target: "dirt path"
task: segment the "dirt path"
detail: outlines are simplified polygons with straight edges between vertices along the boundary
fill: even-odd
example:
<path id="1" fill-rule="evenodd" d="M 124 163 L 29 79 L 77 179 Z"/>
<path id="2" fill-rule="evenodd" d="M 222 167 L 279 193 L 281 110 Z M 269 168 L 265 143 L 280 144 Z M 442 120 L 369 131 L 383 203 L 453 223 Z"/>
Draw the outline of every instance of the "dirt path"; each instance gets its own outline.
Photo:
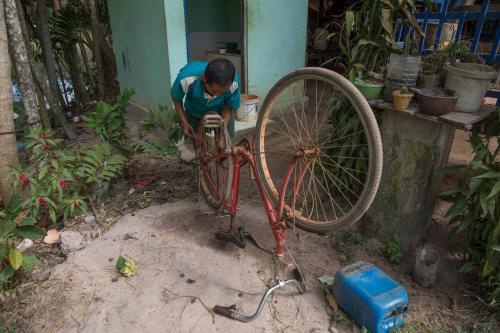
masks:
<path id="1" fill-rule="evenodd" d="M 313 281 L 307 294 L 298 296 L 294 287 L 277 293 L 258 319 L 251 323 L 245 324 L 220 317 L 213 318 L 204 305 L 210 308 L 217 304 L 229 305 L 235 303 L 247 313 L 253 312 L 271 275 L 270 262 L 267 254 L 251 246 L 244 250 L 218 243 L 212 236 L 222 222 L 197 215 L 198 205 L 178 202 L 177 203 L 151 207 L 123 217 L 109 232 L 78 253 L 72 254 L 65 263 L 58 265 L 45 285 L 50 287 L 38 300 L 43 301 L 45 311 L 39 311 L 27 329 L 39 332 L 212 332 L 273 332 L 285 330 L 299 332 L 328 331 L 329 320 L 319 283 Z M 118 277 L 112 259 L 121 254 L 136 259 L 138 266 L 138 274 L 130 279 Z M 254 209 L 242 208 L 241 221 L 257 222 L 249 228 L 259 238 L 270 241 L 262 231 L 266 231 L 260 211 L 256 214 Z M 122 240 L 125 233 L 133 233 L 138 239 Z M 200 297 L 195 301 L 187 297 L 179 297 L 174 294 Z M 321 265 L 321 260 L 315 263 Z"/>

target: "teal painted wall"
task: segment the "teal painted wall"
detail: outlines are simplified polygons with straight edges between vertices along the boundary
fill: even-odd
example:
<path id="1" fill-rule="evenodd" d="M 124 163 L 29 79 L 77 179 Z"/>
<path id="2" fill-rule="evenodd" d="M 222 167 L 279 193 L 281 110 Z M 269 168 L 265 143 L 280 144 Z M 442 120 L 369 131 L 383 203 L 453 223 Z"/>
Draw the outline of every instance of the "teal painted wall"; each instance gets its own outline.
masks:
<path id="1" fill-rule="evenodd" d="M 183 9 L 183 0 L 152 0 L 144 1 L 116 0 L 108 0 L 108 4 L 113 38 L 113 45 L 116 59 L 120 89 L 134 88 L 135 92 L 132 100 L 146 107 L 154 109 L 159 105 L 171 105 L 170 90 L 171 81 L 187 58 L 186 53 L 185 28 Z M 170 9 L 167 15 L 164 9 L 168 6 Z M 167 30 L 167 20 L 169 28 Z M 169 49 L 168 45 L 172 45 Z"/>
<path id="2" fill-rule="evenodd" d="M 292 71 L 305 66 L 306 52 L 307 20 L 308 0 L 246 0 L 245 42 L 246 44 L 247 92 L 264 98 L 271 87 L 281 78 Z"/>
<path id="3" fill-rule="evenodd" d="M 240 0 L 186 0 L 187 26 L 187 32 L 199 32 L 218 31 L 237 32 L 241 30 Z"/>
<path id="4" fill-rule="evenodd" d="M 175 79 L 180 69 L 186 65 L 187 60 L 186 24 L 184 12 L 184 0 L 164 0 L 165 12 L 167 35 L 168 58 L 170 77 L 171 80 L 168 86 L 168 95 L 170 99 L 170 88 L 171 84 Z"/>

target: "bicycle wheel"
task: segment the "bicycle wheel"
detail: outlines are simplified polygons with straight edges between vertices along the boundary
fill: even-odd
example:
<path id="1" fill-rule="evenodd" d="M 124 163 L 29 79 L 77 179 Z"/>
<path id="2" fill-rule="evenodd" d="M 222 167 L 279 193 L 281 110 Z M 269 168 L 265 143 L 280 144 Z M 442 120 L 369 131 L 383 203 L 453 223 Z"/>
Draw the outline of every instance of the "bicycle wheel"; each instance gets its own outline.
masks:
<path id="1" fill-rule="evenodd" d="M 205 198 L 208 205 L 213 209 L 222 211 L 226 208 L 230 201 L 233 172 L 233 159 L 229 156 L 225 156 L 224 151 L 226 148 L 231 147 L 231 140 L 224 126 L 216 128 L 204 128 L 204 121 L 201 121 L 199 127 L 197 135 L 196 152 L 199 165 L 199 174 L 200 188 Z"/>
<path id="2" fill-rule="evenodd" d="M 259 175 L 271 200 L 276 206 L 278 199 L 278 193 L 286 167 L 297 157 L 297 166 L 288 184 L 286 192 L 284 210 L 289 222 L 291 217 L 299 227 L 309 231 L 323 233 L 347 226 L 359 220 L 367 210 L 373 200 L 379 185 L 382 168 L 382 147 L 379 129 L 373 113 L 365 99 L 349 81 L 337 73 L 321 68 L 304 68 L 289 74 L 276 83 L 267 96 L 261 109 L 257 123 L 256 154 Z M 307 158 L 298 158 L 305 151 L 314 152 Z"/>

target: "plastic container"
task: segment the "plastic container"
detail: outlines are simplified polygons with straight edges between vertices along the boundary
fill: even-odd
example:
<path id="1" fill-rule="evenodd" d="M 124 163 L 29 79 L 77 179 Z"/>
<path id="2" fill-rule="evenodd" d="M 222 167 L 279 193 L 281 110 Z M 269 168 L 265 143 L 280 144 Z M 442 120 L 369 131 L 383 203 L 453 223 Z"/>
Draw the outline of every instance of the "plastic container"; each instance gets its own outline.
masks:
<path id="1" fill-rule="evenodd" d="M 384 87 L 384 83 L 366 81 L 358 80 L 360 81 L 355 81 L 354 84 L 356 87 L 363 95 L 367 100 L 371 100 L 379 98 L 381 94 Z"/>
<path id="2" fill-rule="evenodd" d="M 417 283 L 426 288 L 430 287 L 436 282 L 437 278 L 437 272 L 439 261 L 439 253 L 435 250 L 425 247 L 420 249 L 417 253 L 413 274 L 413 278 Z"/>
<path id="3" fill-rule="evenodd" d="M 416 83 L 418 76 L 420 68 L 421 60 L 420 56 L 405 56 L 397 54 L 391 54 L 387 70 L 386 78 L 393 81 L 410 84 Z"/>
<path id="4" fill-rule="evenodd" d="M 258 111 L 257 106 L 258 108 L 259 97 L 255 95 L 242 94 L 240 98 L 240 107 L 237 111 L 236 115 L 236 119 L 239 121 L 251 123 L 256 123 L 258 116 Z"/>
<path id="5" fill-rule="evenodd" d="M 486 65 L 467 63 L 459 63 L 454 65 L 446 64 L 445 68 L 448 72 L 445 84 L 445 88 L 450 89 L 455 91 L 458 98 L 456 107 L 456 111 L 465 112 L 475 112 L 479 110 L 482 104 L 482 101 L 489 87 L 490 81 L 496 78 L 497 73 L 494 68 Z"/>
<path id="6" fill-rule="evenodd" d="M 384 333 L 389 332 L 403 325 L 403 315 L 407 309 L 408 297 L 407 290 L 402 286 L 378 268 L 369 263 L 359 262 L 343 268 L 336 273 L 332 289 L 337 302 L 342 309 L 353 319 L 373 333 Z"/>
<path id="7" fill-rule="evenodd" d="M 395 109 L 400 111 L 406 109 L 409 105 L 414 95 L 414 94 L 410 92 L 406 93 L 401 93 L 401 90 L 397 90 L 392 93 L 393 97 L 393 105 Z"/>

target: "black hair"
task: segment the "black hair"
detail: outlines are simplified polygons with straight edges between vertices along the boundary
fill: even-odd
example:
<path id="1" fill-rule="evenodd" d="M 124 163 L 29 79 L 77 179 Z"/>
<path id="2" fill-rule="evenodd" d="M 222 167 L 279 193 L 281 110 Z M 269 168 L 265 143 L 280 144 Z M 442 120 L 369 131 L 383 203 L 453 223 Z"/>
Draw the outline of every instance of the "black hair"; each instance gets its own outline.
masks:
<path id="1" fill-rule="evenodd" d="M 224 87 L 229 85 L 234 81 L 235 73 L 235 68 L 232 62 L 226 59 L 221 58 L 217 58 L 210 61 L 207 66 L 204 73 L 205 79 L 208 84 L 213 84 L 215 83 Z"/>

